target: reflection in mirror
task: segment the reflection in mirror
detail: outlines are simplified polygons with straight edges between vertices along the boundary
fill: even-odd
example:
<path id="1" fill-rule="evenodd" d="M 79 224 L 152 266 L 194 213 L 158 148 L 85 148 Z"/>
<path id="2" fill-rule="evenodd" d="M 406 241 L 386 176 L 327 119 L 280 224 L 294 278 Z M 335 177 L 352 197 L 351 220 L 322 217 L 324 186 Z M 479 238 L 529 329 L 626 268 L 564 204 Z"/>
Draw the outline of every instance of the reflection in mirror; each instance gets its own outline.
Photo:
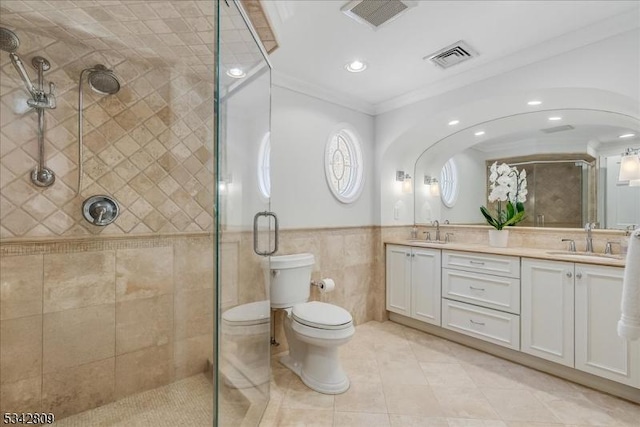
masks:
<path id="1" fill-rule="evenodd" d="M 479 208 L 482 204 L 492 209 L 488 202 L 488 169 L 493 162 L 505 163 L 527 171 L 529 196 L 525 206 L 526 218 L 519 226 L 578 228 L 589 222 L 597 222 L 601 228 L 622 229 L 634 224 L 640 224 L 640 188 L 618 180 L 621 156 L 626 150 L 640 148 L 640 121 L 636 118 L 606 111 L 577 109 L 537 111 L 505 117 L 457 132 L 431 145 L 418 159 L 415 166 L 414 216 L 416 224 L 428 224 L 435 220 L 442 222 L 448 220 L 453 224 L 486 225 Z M 439 192 L 433 189 L 433 177 L 438 178 Z M 481 129 L 485 134 L 476 135 Z"/>

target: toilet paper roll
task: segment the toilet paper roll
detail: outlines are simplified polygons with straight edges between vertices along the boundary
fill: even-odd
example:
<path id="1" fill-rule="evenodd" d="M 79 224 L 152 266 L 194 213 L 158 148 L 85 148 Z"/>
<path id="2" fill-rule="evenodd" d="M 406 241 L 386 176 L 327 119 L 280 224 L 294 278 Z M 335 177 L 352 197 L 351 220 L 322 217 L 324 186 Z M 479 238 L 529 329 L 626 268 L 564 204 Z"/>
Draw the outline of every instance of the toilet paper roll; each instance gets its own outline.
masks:
<path id="1" fill-rule="evenodd" d="M 333 279 L 327 278 L 325 278 L 319 281 L 318 286 L 319 290 L 321 293 L 325 293 L 333 291 L 335 287 L 335 283 Z"/>

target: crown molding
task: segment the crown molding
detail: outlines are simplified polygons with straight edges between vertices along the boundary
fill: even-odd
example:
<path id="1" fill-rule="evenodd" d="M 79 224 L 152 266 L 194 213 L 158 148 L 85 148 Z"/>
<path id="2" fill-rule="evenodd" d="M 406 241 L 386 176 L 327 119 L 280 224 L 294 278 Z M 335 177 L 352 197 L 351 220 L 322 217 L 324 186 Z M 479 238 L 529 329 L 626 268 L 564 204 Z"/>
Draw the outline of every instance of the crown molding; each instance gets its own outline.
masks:
<path id="1" fill-rule="evenodd" d="M 379 103 L 375 104 L 375 114 L 382 114 L 479 81 L 508 72 L 587 45 L 592 44 L 620 34 L 640 28 L 640 21 L 636 15 L 631 13 L 623 13 L 602 21 L 562 35 L 527 48 L 515 53 L 448 78 L 440 80 L 418 89 Z"/>
<path id="2" fill-rule="evenodd" d="M 626 13 L 617 15 L 605 20 L 562 35 L 527 48 L 518 52 L 479 66 L 461 73 L 435 82 L 404 94 L 376 104 L 367 102 L 353 96 L 302 80 L 274 69 L 272 73 L 272 81 L 274 86 L 285 88 L 297 92 L 340 106 L 374 116 L 404 107 L 447 92 L 523 67 L 584 46 L 590 45 L 614 36 L 640 28 L 640 22 L 635 14 Z"/>
<path id="3" fill-rule="evenodd" d="M 296 78 L 273 69 L 272 72 L 272 85 L 278 87 L 284 88 L 316 98 L 336 105 L 360 112 L 371 116 L 375 115 L 375 108 L 373 104 L 357 99 L 351 96 L 346 95 L 342 92 L 336 91 L 305 81 Z"/>

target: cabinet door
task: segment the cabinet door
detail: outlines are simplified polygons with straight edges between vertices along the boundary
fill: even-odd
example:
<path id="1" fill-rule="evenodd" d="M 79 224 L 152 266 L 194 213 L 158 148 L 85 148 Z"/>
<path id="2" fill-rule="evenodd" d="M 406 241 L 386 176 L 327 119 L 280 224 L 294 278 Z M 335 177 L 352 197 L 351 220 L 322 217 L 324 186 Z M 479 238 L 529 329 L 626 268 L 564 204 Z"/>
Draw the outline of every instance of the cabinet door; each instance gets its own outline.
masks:
<path id="1" fill-rule="evenodd" d="M 391 245 L 387 245 L 386 254 L 386 308 L 390 311 L 410 317 L 410 307 L 411 291 L 410 287 L 411 271 L 411 251 L 410 247 Z"/>
<path id="2" fill-rule="evenodd" d="M 522 259 L 521 291 L 521 350 L 526 353 L 568 366 L 574 367 L 574 263 L 526 259 Z"/>
<path id="3" fill-rule="evenodd" d="M 440 250 L 417 249 L 413 248 L 411 255 L 411 317 L 422 321 L 440 326 L 441 302 L 441 254 Z"/>
<path id="4" fill-rule="evenodd" d="M 597 266 L 582 264 L 576 264 L 575 271 L 576 275 L 575 284 L 575 331 L 576 335 L 575 362 L 575 368 L 632 386 L 640 387 L 640 341 L 628 341 L 618 336 L 617 331 L 617 323 L 621 314 L 621 303 L 623 272 L 623 268 Z"/>

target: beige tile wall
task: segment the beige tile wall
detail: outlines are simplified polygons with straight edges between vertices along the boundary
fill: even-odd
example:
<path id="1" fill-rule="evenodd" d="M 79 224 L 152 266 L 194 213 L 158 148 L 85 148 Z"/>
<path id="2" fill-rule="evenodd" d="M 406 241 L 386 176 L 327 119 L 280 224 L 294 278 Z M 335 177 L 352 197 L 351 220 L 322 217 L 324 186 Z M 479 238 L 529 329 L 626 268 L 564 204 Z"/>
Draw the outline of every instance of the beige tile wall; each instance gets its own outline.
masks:
<path id="1" fill-rule="evenodd" d="M 148 237 L 27 243 L 0 244 L 0 412 L 51 411 L 59 418 L 204 371 L 212 354 L 215 322 L 214 309 L 214 268 L 213 237 L 207 234 L 171 237 Z"/>
<path id="2" fill-rule="evenodd" d="M 334 304 L 344 308 L 350 312 L 356 325 L 372 320 L 382 320 L 384 316 L 384 299 L 379 296 L 384 294 L 384 280 L 381 275 L 381 252 L 380 227 L 361 227 L 281 230 L 279 255 L 308 252 L 314 254 L 315 262 L 312 273 L 312 281 L 331 277 L 337 285 L 333 292 L 321 294 L 315 286 L 311 290 L 311 300 L 317 300 Z M 288 348 L 282 327 L 282 311 L 276 315 L 276 337 L 281 346 L 271 348 L 273 353 L 278 353 Z"/>
<path id="3" fill-rule="evenodd" d="M 47 236 L 74 236 L 92 234 L 131 234 L 211 231 L 213 224 L 214 119 L 213 100 L 214 2 L 119 1 L 107 6 L 98 2 L 34 1 L 2 1 L 0 8 L 0 25 L 14 30 L 22 42 L 17 52 L 27 65 L 33 56 L 40 55 L 51 61 L 51 69 L 45 73 L 45 79 L 57 85 L 57 108 L 45 112 L 46 127 L 45 142 L 47 164 L 56 174 L 56 182 L 50 188 L 39 188 L 30 183 L 29 176 L 37 161 L 36 114 L 26 108 L 27 93 L 6 52 L 0 52 L 0 238 Z M 84 85 L 84 182 L 79 196 L 77 186 L 78 167 L 77 90 L 80 71 L 99 63 L 113 69 L 122 84 L 117 95 L 100 96 Z M 122 212 L 113 225 L 96 228 L 81 217 L 81 201 L 95 194 L 110 194 L 119 202 Z M 36 75 L 28 66 L 32 78 Z"/>

